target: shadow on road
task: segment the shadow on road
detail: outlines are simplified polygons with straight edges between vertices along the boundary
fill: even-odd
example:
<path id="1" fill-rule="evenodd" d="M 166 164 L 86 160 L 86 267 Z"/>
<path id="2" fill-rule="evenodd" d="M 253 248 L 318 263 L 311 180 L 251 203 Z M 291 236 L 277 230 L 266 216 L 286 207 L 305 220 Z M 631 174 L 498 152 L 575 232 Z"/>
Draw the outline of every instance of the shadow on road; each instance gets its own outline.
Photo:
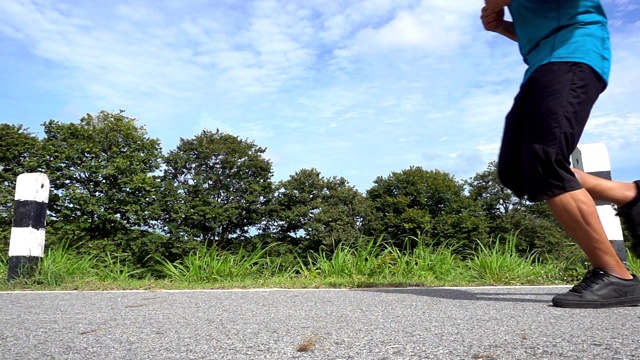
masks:
<path id="1" fill-rule="evenodd" d="M 551 297 L 563 291 L 559 289 L 558 292 L 547 293 L 514 292 L 504 293 L 504 294 L 492 292 L 477 292 L 458 289 L 436 288 L 400 288 L 396 289 L 388 288 L 383 289 L 356 289 L 353 291 L 360 291 L 386 293 L 393 294 L 404 294 L 454 300 L 489 301 L 519 303 L 550 303 Z M 540 299 L 540 297 L 547 297 L 547 299 Z"/>

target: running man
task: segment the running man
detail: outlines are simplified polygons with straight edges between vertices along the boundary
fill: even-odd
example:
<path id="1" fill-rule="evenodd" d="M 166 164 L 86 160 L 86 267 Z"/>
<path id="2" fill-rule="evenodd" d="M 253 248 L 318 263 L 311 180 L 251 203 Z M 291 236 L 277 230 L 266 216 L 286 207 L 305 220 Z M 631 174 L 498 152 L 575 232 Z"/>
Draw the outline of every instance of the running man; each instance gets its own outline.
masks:
<path id="1" fill-rule="evenodd" d="M 528 66 L 520 89 L 506 118 L 498 164 L 499 180 L 518 197 L 525 197 L 532 202 L 546 201 L 556 218 L 589 259 L 593 268 L 587 272 L 582 281 L 566 293 L 556 295 L 552 301 L 554 306 L 576 308 L 595 308 L 640 305 L 640 279 L 629 272 L 617 255 L 606 235 L 598 215 L 594 199 L 610 201 L 618 205 L 618 214 L 625 222 L 633 237 L 632 252 L 640 257 L 640 180 L 633 183 L 615 182 L 598 178 L 570 167 L 570 156 L 576 148 L 594 104 L 608 83 L 611 57 L 607 17 L 599 0 L 486 0 L 481 12 L 481 18 L 484 28 L 518 42 L 521 55 Z M 504 20 L 507 6 L 513 21 Z"/>

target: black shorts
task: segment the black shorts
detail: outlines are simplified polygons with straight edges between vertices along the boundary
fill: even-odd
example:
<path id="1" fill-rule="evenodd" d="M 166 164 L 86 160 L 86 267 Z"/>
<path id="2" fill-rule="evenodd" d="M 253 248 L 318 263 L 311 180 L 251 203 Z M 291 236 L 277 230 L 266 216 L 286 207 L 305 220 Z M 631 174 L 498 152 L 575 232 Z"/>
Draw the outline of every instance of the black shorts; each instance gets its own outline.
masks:
<path id="1" fill-rule="evenodd" d="M 538 67 L 522 85 L 516 97 L 512 108 L 506 117 L 504 130 L 498 163 L 498 174 L 501 182 L 517 196 L 532 202 L 544 201 L 564 193 L 582 188 L 570 167 L 570 157 L 577 146 L 595 101 L 606 86 L 605 81 L 593 68 L 586 64 L 575 62 L 553 62 Z"/>

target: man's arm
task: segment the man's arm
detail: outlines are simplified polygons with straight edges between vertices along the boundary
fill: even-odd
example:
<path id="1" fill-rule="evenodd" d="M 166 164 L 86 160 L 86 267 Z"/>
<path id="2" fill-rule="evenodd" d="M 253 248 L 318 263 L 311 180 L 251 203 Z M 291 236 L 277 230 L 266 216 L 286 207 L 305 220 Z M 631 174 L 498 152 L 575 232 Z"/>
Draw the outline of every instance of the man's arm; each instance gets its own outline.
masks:
<path id="1" fill-rule="evenodd" d="M 502 25 L 493 32 L 495 32 L 504 36 L 518 43 L 518 39 L 515 30 L 513 22 L 509 21 L 503 21 Z"/>
<path id="2" fill-rule="evenodd" d="M 482 8 L 481 19 L 485 30 L 495 32 L 504 36 L 514 41 L 518 41 L 513 22 L 504 20 L 504 7 L 498 7 L 495 11 L 490 7 L 489 2 L 494 6 L 498 6 L 495 4 L 502 4 L 506 3 L 507 5 L 512 1 L 508 0 L 486 0 L 487 5 Z"/>

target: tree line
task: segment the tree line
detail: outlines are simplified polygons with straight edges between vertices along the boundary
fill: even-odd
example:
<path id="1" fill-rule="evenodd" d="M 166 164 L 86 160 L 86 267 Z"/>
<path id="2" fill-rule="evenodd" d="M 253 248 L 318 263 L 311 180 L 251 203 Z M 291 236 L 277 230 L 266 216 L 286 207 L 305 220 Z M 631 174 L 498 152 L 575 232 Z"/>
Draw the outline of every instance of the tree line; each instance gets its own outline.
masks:
<path id="1" fill-rule="evenodd" d="M 303 254 L 322 248 L 331 249 L 341 243 L 354 243 L 364 238 L 379 237 L 399 247 L 410 247 L 414 238 L 426 238 L 432 246 L 451 246 L 463 255 L 501 235 L 518 231 L 518 248 L 522 253 L 534 251 L 550 256 L 560 256 L 571 249 L 570 242 L 545 205 L 528 203 L 515 197 L 498 182 L 495 161 L 470 179 L 459 180 L 447 172 L 413 167 L 377 177 L 368 191 L 360 192 L 343 177 L 325 177 L 314 168 L 301 169 L 285 180 L 273 181 L 272 163 L 264 157 L 266 149 L 249 140 L 219 131 L 204 130 L 190 139 L 180 139 L 176 148 L 164 153 L 159 140 L 149 137 L 145 128 L 122 111 L 84 115 L 78 122 L 66 123 L 50 120 L 42 124 L 44 137 L 39 138 L 22 125 L 0 123 L 0 251 L 6 251 L 9 242 L 15 182 L 18 175 L 27 172 L 43 172 L 49 176 L 51 187 L 47 225 L 47 247 L 64 242 L 75 245 L 82 251 L 122 254 L 143 267 L 156 255 L 174 262 L 200 247 L 245 248 L 275 244 L 270 251 L 283 255 Z"/>

